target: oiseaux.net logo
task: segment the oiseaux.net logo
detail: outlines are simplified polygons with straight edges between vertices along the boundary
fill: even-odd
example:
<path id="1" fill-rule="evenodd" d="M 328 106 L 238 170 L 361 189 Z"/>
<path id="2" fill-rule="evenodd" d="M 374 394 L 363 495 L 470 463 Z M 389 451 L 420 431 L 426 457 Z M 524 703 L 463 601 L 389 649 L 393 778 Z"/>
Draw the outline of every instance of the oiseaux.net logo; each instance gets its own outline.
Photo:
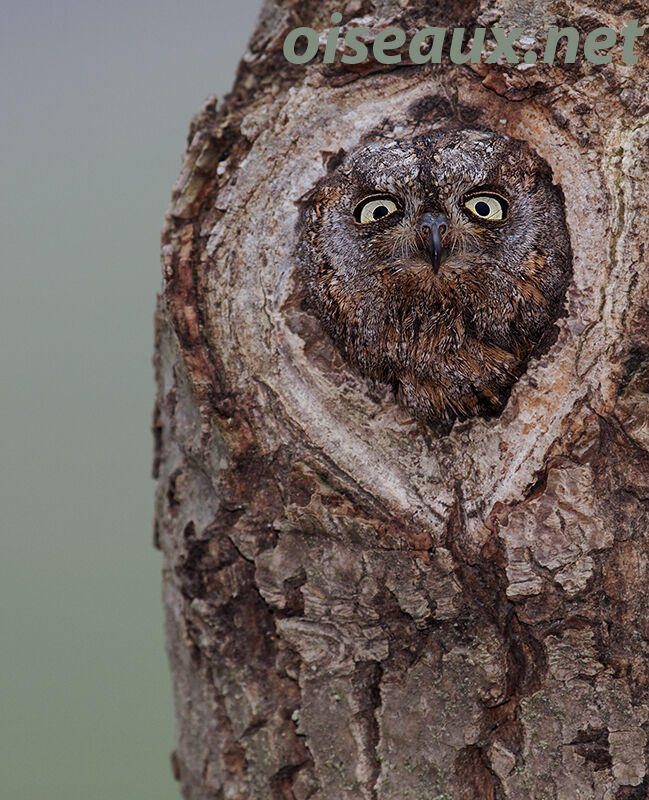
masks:
<path id="1" fill-rule="evenodd" d="M 537 41 L 534 37 L 525 36 L 523 28 L 513 28 L 508 31 L 499 27 L 476 27 L 464 50 L 465 28 L 458 28 L 426 27 L 414 33 L 408 44 L 408 60 L 413 64 L 441 63 L 443 49 L 450 36 L 449 58 L 453 64 L 479 63 L 486 51 L 485 63 L 496 63 L 504 61 L 511 64 L 525 63 L 530 65 L 537 62 L 539 55 L 532 47 Z M 397 26 L 385 27 L 373 36 L 368 26 L 348 27 L 342 38 L 344 45 L 340 59 L 343 64 L 358 64 L 369 58 L 371 49 L 373 58 L 380 64 L 399 64 L 402 60 L 408 34 Z M 284 41 L 283 50 L 285 58 L 292 64 L 305 64 L 313 60 L 323 45 L 324 49 L 323 63 L 334 63 L 341 36 L 342 13 L 334 12 L 331 16 L 332 28 L 320 34 L 310 27 L 298 27 L 289 32 Z M 607 64 L 613 59 L 613 47 L 621 47 L 621 59 L 624 64 L 632 65 L 637 63 L 634 47 L 638 38 L 644 34 L 645 29 L 638 24 L 638 20 L 631 20 L 618 32 L 608 27 L 597 27 L 583 38 L 583 57 L 593 64 Z M 543 49 L 543 64 L 553 64 L 557 59 L 557 52 L 562 52 L 560 59 L 563 63 L 575 63 L 582 38 L 575 27 L 550 27 Z M 516 51 L 516 45 L 525 52 L 521 56 Z"/>

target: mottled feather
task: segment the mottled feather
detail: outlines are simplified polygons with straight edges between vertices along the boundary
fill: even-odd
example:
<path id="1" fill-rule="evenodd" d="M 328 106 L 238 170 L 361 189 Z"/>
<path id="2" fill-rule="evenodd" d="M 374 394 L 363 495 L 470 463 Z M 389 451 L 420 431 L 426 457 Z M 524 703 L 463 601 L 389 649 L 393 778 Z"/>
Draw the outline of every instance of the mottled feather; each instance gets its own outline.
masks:
<path id="1" fill-rule="evenodd" d="M 316 186 L 301 215 L 298 256 L 308 304 L 349 363 L 369 378 L 392 383 L 399 401 L 418 418 L 446 429 L 457 419 L 500 413 L 513 386 L 548 335 L 561 312 L 571 272 L 571 250 L 560 189 L 553 184 L 550 167 L 524 143 L 492 132 L 463 130 L 424 134 L 410 139 L 378 140 L 362 146 L 350 154 Z M 431 266 L 431 258 L 418 233 L 424 214 L 443 217 L 442 262 L 437 272 Z M 478 191 L 487 191 L 504 200 L 507 217 L 497 221 L 477 219 L 466 208 L 467 199 Z M 399 211 L 369 224 L 360 224 L 353 214 L 365 197 L 385 195 L 395 200 Z"/>

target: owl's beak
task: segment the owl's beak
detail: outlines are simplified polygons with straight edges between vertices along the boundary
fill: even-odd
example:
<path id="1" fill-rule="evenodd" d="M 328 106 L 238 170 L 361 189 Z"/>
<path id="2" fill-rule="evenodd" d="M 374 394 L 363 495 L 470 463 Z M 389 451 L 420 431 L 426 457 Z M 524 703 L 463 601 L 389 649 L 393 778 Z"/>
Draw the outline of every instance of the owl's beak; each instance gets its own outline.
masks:
<path id="1" fill-rule="evenodd" d="M 426 251 L 429 255 L 434 274 L 437 274 L 442 260 L 442 237 L 448 229 L 448 218 L 442 213 L 435 215 L 427 212 L 421 215 L 417 224 L 417 232 L 421 242 L 425 246 Z"/>

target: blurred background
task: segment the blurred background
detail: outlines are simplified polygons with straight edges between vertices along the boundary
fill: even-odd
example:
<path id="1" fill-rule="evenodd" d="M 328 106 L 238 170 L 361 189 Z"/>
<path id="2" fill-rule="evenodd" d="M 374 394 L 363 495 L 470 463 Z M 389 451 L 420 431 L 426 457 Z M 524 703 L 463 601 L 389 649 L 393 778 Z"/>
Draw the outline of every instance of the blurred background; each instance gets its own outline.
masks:
<path id="1" fill-rule="evenodd" d="M 159 552 L 152 548 L 151 412 L 155 393 L 151 360 L 154 301 L 160 283 L 159 234 L 173 182 L 179 172 L 189 120 L 207 95 L 228 92 L 262 0 L 113 0 L 109 2 L 28 0 L 3 6 L 0 35 L 0 796 L 12 800 L 177 800 L 179 793 L 170 773 L 169 754 L 174 745 L 172 694 L 164 646 Z"/>

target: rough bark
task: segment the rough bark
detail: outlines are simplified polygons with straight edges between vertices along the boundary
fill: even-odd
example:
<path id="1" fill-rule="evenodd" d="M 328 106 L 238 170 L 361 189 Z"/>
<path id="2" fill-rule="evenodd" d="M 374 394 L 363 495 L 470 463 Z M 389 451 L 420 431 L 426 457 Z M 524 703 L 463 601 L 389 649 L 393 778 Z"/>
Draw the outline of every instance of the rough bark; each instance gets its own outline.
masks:
<path id="1" fill-rule="evenodd" d="M 179 743 L 173 759 L 184 797 L 193 800 L 402 800 L 482 799 L 625 800 L 648 797 L 649 641 L 649 426 L 649 287 L 644 252 L 648 220 L 649 58 L 641 39 L 638 65 L 594 66 L 580 58 L 574 66 L 383 67 L 371 61 L 352 72 L 338 65 L 289 66 L 280 49 L 286 32 L 301 24 L 323 31 L 333 10 L 343 10 L 345 23 L 418 29 L 427 26 L 519 25 L 542 41 L 549 24 L 573 25 L 584 32 L 644 15 L 642 6 L 606 0 L 590 3 L 398 3 L 391 0 L 267 0 L 231 94 L 218 109 L 212 99 L 194 119 L 163 235 L 164 285 L 157 314 L 156 540 L 163 551 L 168 650 L 175 686 Z M 385 120 L 427 123 L 443 113 L 525 139 L 549 162 L 564 192 L 574 254 L 574 275 L 558 340 L 519 380 L 500 419 L 468 421 L 441 438 L 409 423 L 387 392 L 378 394 L 344 364 L 302 304 L 293 255 L 298 201 L 327 169 L 327 162 Z"/>

